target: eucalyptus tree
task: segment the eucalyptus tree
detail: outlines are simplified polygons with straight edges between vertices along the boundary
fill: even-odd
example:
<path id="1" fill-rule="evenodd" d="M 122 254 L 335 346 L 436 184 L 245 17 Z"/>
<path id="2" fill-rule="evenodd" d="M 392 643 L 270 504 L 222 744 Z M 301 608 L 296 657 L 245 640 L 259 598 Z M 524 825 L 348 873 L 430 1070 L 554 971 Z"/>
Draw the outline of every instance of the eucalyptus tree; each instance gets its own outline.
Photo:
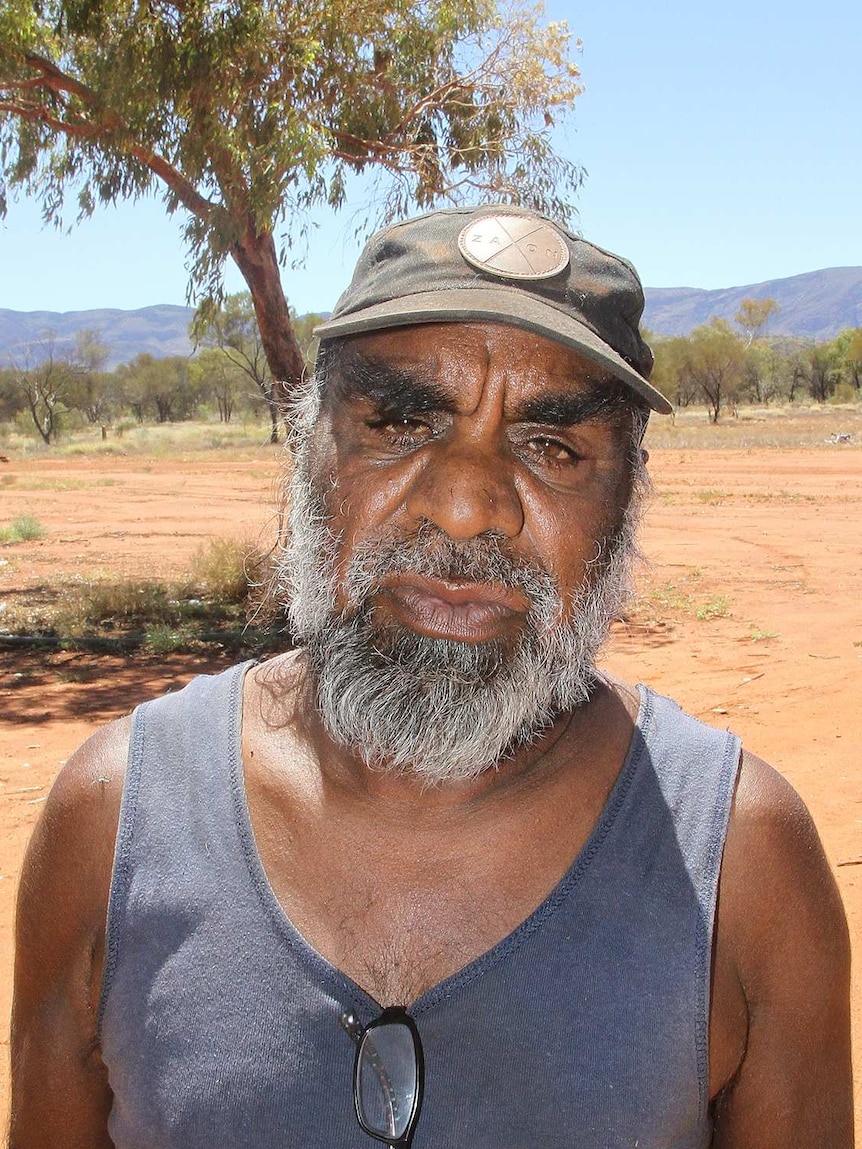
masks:
<path id="1" fill-rule="evenodd" d="M 301 256 L 312 208 L 343 208 L 351 176 L 376 175 L 362 229 L 421 207 L 482 196 L 523 203 L 568 218 L 582 171 L 554 149 L 553 124 L 569 112 L 580 90 L 566 24 L 545 21 L 540 8 L 499 8 L 493 0 L 135 0 L 4 0 L 0 8 L 0 214 L 15 190 L 37 197 L 46 221 L 60 222 L 70 197 L 81 219 L 101 205 L 157 193 L 170 213 L 180 212 L 190 274 L 189 300 L 200 305 L 202 318 L 222 301 L 224 262 L 233 259 L 248 285 L 271 376 L 289 390 L 304 366 L 280 280 L 279 265 Z"/>
<path id="2" fill-rule="evenodd" d="M 722 408 L 728 405 L 733 407 L 737 403 L 739 386 L 744 377 L 745 361 L 745 348 L 742 341 L 725 320 L 713 317 L 708 323 L 698 326 L 691 332 L 684 370 L 687 377 L 699 387 L 707 404 L 710 421 L 714 423 L 718 422 Z"/>
<path id="3" fill-rule="evenodd" d="M 257 398 L 266 404 L 270 420 L 270 443 L 278 442 L 280 421 L 283 413 L 280 409 L 278 390 L 269 366 L 259 326 L 256 319 L 253 300 L 249 292 L 227 294 L 220 305 L 208 308 L 203 315 L 199 313 L 192 325 L 192 335 L 205 349 L 218 350 L 234 368 L 234 379 L 237 372 L 253 385 Z M 313 337 L 313 329 L 325 317 L 317 314 L 308 314 L 297 317 L 291 307 L 290 312 L 291 327 L 301 353 L 305 370 L 310 369 L 313 363 L 312 349 L 316 350 L 317 341 Z M 213 367 L 216 362 L 210 359 L 208 363 Z"/>

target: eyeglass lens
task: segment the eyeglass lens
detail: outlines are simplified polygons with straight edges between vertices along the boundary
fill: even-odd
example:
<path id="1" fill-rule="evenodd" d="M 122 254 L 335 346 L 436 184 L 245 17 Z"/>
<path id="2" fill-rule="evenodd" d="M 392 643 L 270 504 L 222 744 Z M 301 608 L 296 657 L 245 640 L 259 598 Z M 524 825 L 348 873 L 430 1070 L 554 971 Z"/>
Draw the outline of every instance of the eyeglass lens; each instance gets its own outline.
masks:
<path id="1" fill-rule="evenodd" d="M 413 1034 L 406 1024 L 397 1021 L 383 1023 L 370 1028 L 363 1034 L 359 1049 L 357 1068 L 357 1095 L 359 1118 L 367 1132 L 380 1138 L 398 1140 L 405 1135 L 415 1108 L 418 1080 L 418 1068 Z"/>

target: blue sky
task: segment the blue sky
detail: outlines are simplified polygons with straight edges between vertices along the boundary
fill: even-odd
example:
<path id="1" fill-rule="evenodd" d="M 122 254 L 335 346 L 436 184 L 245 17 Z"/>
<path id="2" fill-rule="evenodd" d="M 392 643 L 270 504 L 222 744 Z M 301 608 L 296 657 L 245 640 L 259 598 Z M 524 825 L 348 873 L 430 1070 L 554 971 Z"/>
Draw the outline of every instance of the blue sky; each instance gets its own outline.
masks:
<path id="1" fill-rule="evenodd" d="M 548 17 L 567 20 L 584 45 L 580 60 L 586 90 L 559 148 L 586 168 L 588 176 L 578 203 L 581 230 L 589 239 L 632 258 L 648 286 L 726 287 L 753 283 L 831 266 L 862 265 L 862 95 L 858 57 L 862 34 L 862 5 L 856 0 L 822 0 L 804 5 L 796 0 L 725 0 L 721 6 L 674 0 L 652 5 L 639 0 L 548 1 Z M 185 302 L 186 276 L 177 223 L 166 218 L 158 202 L 149 200 L 104 211 L 66 235 L 42 226 L 34 204 L 19 199 L 0 226 L 0 308 L 61 311 Z M 347 281 L 357 251 L 348 214 L 321 218 L 305 269 L 285 272 L 283 284 L 298 312 L 328 310 Z M 242 289 L 241 277 L 231 269 L 228 288 Z"/>

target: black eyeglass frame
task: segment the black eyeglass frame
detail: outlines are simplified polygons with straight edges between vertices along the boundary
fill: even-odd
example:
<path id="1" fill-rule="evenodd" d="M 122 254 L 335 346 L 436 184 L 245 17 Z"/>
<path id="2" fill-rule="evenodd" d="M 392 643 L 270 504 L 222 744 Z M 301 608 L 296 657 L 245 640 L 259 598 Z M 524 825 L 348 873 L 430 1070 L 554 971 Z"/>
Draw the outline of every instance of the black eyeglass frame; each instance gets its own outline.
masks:
<path id="1" fill-rule="evenodd" d="M 353 1082 L 353 1099 L 357 1120 L 364 1133 L 388 1145 L 390 1149 L 409 1149 L 416 1128 L 424 1094 L 424 1056 L 420 1036 L 414 1020 L 402 1006 L 387 1008 L 366 1027 L 351 1034 L 356 1042 Z M 360 1096 L 360 1078 L 364 1039 L 378 1027 L 399 1024 L 407 1028 L 412 1038 L 416 1070 L 416 1085 L 411 1109 L 404 1132 L 399 1138 L 393 1138 L 368 1127 L 363 1118 Z"/>

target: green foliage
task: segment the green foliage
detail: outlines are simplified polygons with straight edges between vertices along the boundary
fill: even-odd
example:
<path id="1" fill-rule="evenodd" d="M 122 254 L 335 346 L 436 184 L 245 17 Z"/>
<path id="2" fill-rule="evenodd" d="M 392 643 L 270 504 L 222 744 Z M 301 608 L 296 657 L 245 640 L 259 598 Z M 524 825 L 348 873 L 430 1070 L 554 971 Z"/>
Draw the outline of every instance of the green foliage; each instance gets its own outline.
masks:
<path id="1" fill-rule="evenodd" d="M 20 412 L 24 410 L 24 398 L 17 384 L 14 371 L 10 368 L 0 368 L 0 420 L 12 420 Z"/>
<path id="2" fill-rule="evenodd" d="M 9 526 L 0 528 L 0 543 L 11 544 L 27 541 L 35 541 L 45 536 L 45 529 L 39 520 L 30 514 L 23 514 L 15 517 Z"/>
<path id="3" fill-rule="evenodd" d="M 838 404 L 843 404 L 852 403 L 857 395 L 857 391 L 849 381 L 843 380 L 836 384 L 831 397 L 831 402 Z"/>
<path id="4" fill-rule="evenodd" d="M 653 339 L 652 346 L 655 357 L 655 365 L 650 381 L 676 406 L 687 406 L 696 401 L 698 396 L 698 387 L 688 376 L 686 368 L 690 349 L 689 340 L 685 337 Z"/>
<path id="5" fill-rule="evenodd" d="M 849 382 L 858 394 L 862 389 L 862 327 L 858 328 L 848 328 L 841 332 L 832 342 L 836 362 L 840 368 L 844 379 Z"/>
<path id="6" fill-rule="evenodd" d="M 192 337 L 203 346 L 208 358 L 202 366 L 213 369 L 208 381 L 216 394 L 222 419 L 228 422 L 234 395 L 238 385 L 251 383 L 269 412 L 271 429 L 270 442 L 278 442 L 280 416 L 278 391 L 267 358 L 251 292 L 241 292 L 227 296 L 220 306 L 210 305 L 199 309 L 191 326 Z"/>
<path id="7" fill-rule="evenodd" d="M 36 345 L 27 349 L 24 361 L 13 365 L 11 369 L 11 382 L 19 397 L 20 410 L 28 413 L 33 426 L 44 443 L 48 445 L 54 441 L 60 429 L 62 418 L 67 408 L 65 402 L 74 379 L 74 370 L 69 361 L 55 353 L 53 333 L 48 332 Z"/>
<path id="8" fill-rule="evenodd" d="M 108 355 L 108 348 L 99 331 L 87 328 L 76 331 L 71 358 L 72 370 L 65 397 L 66 406 L 80 413 L 90 425 L 103 424 L 108 421 L 117 399 L 114 383 L 114 376 L 104 371 Z"/>
<path id="9" fill-rule="evenodd" d="M 244 374 L 223 350 L 215 348 L 203 348 L 189 364 L 190 377 L 198 387 L 202 398 L 216 402 L 220 422 L 228 424 L 232 420 L 238 397 L 241 397 L 246 380 Z"/>
<path id="10" fill-rule="evenodd" d="M 808 348 L 806 358 L 808 390 L 812 398 L 817 402 L 824 402 L 832 396 L 841 377 L 841 372 L 838 353 L 834 343 L 815 344 Z"/>
<path id="11" fill-rule="evenodd" d="M 776 311 L 772 300 L 744 300 L 735 320 L 746 331 L 746 339 L 736 334 L 725 321 L 714 318 L 685 337 L 657 338 L 652 342 L 656 363 L 652 380 L 675 405 L 683 407 L 705 399 L 714 422 L 725 407 L 735 410 L 743 400 L 765 406 L 774 401 L 795 402 L 805 394 L 816 401 L 856 402 L 862 398 L 862 328 L 848 328 L 832 340 L 815 343 L 787 336 L 766 337 L 762 330 Z"/>
<path id="12" fill-rule="evenodd" d="M 699 386 L 709 408 L 712 422 L 718 421 L 722 407 L 736 402 L 739 386 L 743 376 L 745 358 L 743 344 L 726 321 L 715 318 L 695 329 L 689 339 L 689 348 L 685 363 L 686 375 Z"/>
<path id="13" fill-rule="evenodd" d="M 152 414 L 159 423 L 173 422 L 191 417 L 201 397 L 200 383 L 189 370 L 189 360 L 182 356 L 155 357 L 143 352 L 129 363 L 121 366 L 117 373 L 117 390 L 125 404 L 132 410 L 140 422 Z"/>
<path id="14" fill-rule="evenodd" d="M 271 425 L 271 442 L 277 442 L 282 412 L 278 392 L 268 364 L 251 293 L 242 292 L 228 295 L 219 307 L 211 306 L 199 309 L 192 324 L 191 335 L 203 348 L 198 370 L 216 399 L 221 421 L 229 421 L 234 399 L 243 382 L 252 384 L 269 410 Z M 298 317 L 291 308 L 290 319 L 302 358 L 304 371 L 312 370 L 318 342 L 313 335 L 313 330 L 324 318 L 314 313 Z"/>
<path id="15" fill-rule="evenodd" d="M 779 312 L 780 308 L 775 299 L 771 298 L 760 299 L 746 298 L 741 303 L 734 320 L 746 336 L 746 345 L 750 346 L 762 337 L 771 318 Z"/>
<path id="16" fill-rule="evenodd" d="M 502 12 L 492 0 L 371 0 L 358 6 L 350 0 L 250 0 L 226 4 L 205 0 L 4 0 L 0 22 L 0 215 L 6 210 L 8 189 L 35 195 L 47 221 L 59 222 L 67 196 L 75 197 L 79 219 L 91 215 L 97 206 L 160 191 L 169 214 L 183 208 L 183 233 L 189 253 L 190 297 L 215 303 L 222 298 L 222 272 L 227 257 L 238 263 L 252 294 L 271 370 L 276 379 L 298 379 L 302 365 L 278 279 L 278 262 L 302 256 L 310 208 L 344 206 L 351 176 L 376 174 L 376 215 L 358 226 L 404 215 L 410 207 L 487 197 L 525 203 L 568 218 L 582 171 L 553 151 L 551 131 L 556 120 L 566 116 L 580 90 L 565 23 L 544 22 L 542 8 L 514 7 Z"/>

